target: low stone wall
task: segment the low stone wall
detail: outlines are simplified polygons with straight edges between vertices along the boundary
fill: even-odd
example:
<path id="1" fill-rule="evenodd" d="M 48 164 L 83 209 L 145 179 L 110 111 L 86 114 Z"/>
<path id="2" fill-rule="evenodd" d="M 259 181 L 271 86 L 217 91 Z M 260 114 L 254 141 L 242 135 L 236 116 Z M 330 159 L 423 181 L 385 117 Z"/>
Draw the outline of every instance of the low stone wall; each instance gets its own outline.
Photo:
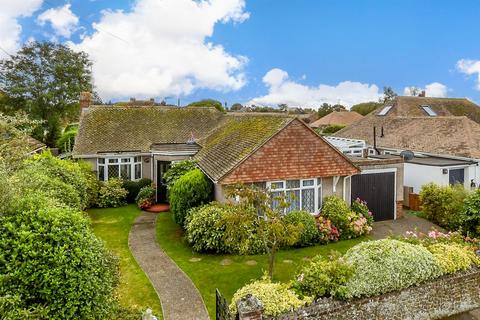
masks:
<path id="1" fill-rule="evenodd" d="M 384 319 L 413 319 L 417 320 L 424 319 L 437 319 L 467 311 L 480 307 L 480 269 L 474 268 L 468 271 L 446 276 L 427 282 L 415 287 L 411 287 L 403 290 L 375 297 L 348 301 L 336 301 L 332 299 L 322 299 L 307 307 L 300 309 L 295 312 L 277 317 L 278 320 L 317 319 L 353 319 L 357 320 Z"/>
<path id="2" fill-rule="evenodd" d="M 393 320 L 398 319 L 407 320 L 438 319 L 475 309 L 480 307 L 480 269 L 474 267 L 468 271 L 442 277 L 417 286 L 375 297 L 344 301 L 340 301 L 327 298 L 321 299 L 310 305 L 290 313 L 273 318 L 263 317 L 263 319 L 290 320 L 311 319 L 329 320 L 333 319 L 358 320 L 385 319 Z M 261 310 L 252 310 L 251 305 L 243 318 L 241 313 L 239 319 L 262 319 Z"/>

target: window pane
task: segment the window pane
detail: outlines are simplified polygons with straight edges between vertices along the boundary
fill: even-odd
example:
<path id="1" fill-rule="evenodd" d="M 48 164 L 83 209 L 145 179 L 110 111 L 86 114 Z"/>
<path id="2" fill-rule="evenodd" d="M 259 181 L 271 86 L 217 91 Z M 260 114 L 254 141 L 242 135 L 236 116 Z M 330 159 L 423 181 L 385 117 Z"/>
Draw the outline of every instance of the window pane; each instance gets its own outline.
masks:
<path id="1" fill-rule="evenodd" d="M 118 159 L 114 158 L 115 159 L 109 159 L 108 162 L 111 163 L 118 163 Z"/>
<path id="2" fill-rule="evenodd" d="M 314 189 L 303 189 L 302 192 L 302 210 L 304 210 L 311 213 L 315 212 L 315 193 Z"/>
<path id="3" fill-rule="evenodd" d="M 135 179 L 140 179 L 141 177 L 141 164 L 135 164 Z"/>
<path id="4" fill-rule="evenodd" d="M 281 192 L 272 192 L 271 195 L 273 199 L 272 202 L 272 209 L 278 209 L 280 205 L 280 201 L 275 199 L 277 197 L 278 197 L 282 196 L 283 192 L 279 191 Z"/>
<path id="5" fill-rule="evenodd" d="M 317 185 L 321 185 L 322 183 L 322 178 L 317 178 Z"/>
<path id="6" fill-rule="evenodd" d="M 263 190 L 266 189 L 266 182 L 256 182 L 252 184 L 254 185 L 254 186 L 258 188 Z"/>
<path id="7" fill-rule="evenodd" d="M 132 160 L 129 158 L 122 158 L 121 161 L 123 163 L 128 163 Z"/>
<path id="8" fill-rule="evenodd" d="M 286 183 L 286 188 L 288 189 L 295 188 L 299 188 L 300 186 L 300 180 L 287 180 Z"/>
<path id="9" fill-rule="evenodd" d="M 291 190 L 286 192 L 286 200 L 289 204 L 290 202 L 290 207 L 289 207 L 286 209 L 287 213 L 292 211 L 299 210 L 300 208 L 300 190 Z"/>
<path id="10" fill-rule="evenodd" d="M 136 156 L 134 159 L 135 162 L 141 162 L 141 157 L 140 156 Z"/>
<path id="11" fill-rule="evenodd" d="M 131 180 L 131 165 L 129 164 L 127 165 L 121 165 L 121 178 L 127 180 Z"/>
<path id="12" fill-rule="evenodd" d="M 104 181 L 105 179 L 105 167 L 103 166 L 99 166 L 98 169 L 98 178 L 100 181 Z"/>
<path id="13" fill-rule="evenodd" d="M 318 210 L 319 212 L 322 207 L 323 200 L 322 197 L 322 190 L 321 186 L 317 189 L 318 191 L 317 195 L 318 199 Z"/>
<path id="14" fill-rule="evenodd" d="M 98 158 L 97 160 L 99 164 L 104 164 L 105 163 L 105 159 L 103 158 Z"/>
<path id="15" fill-rule="evenodd" d="M 271 183 L 271 188 L 272 190 L 279 189 L 283 189 L 284 187 L 284 182 L 275 182 Z"/>
<path id="16" fill-rule="evenodd" d="M 117 178 L 119 177 L 119 166 L 117 165 L 108 165 L 108 179 Z"/>
<path id="17" fill-rule="evenodd" d="M 313 186 L 314 184 L 314 180 L 312 179 L 310 180 L 304 180 L 302 183 L 303 186 Z"/>

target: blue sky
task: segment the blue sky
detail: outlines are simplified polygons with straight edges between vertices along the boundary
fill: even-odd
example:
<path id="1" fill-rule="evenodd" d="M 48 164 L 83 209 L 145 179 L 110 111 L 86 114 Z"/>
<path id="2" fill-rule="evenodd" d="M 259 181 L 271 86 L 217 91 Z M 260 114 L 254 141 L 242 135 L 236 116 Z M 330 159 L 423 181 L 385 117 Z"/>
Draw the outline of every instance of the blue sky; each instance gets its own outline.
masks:
<path id="1" fill-rule="evenodd" d="M 351 104 L 379 98 L 383 86 L 391 86 L 402 95 L 406 87 L 415 86 L 426 90 L 429 96 L 467 97 L 479 103 L 480 43 L 478 39 L 480 26 L 476 23 L 480 8 L 480 2 L 471 0 L 456 1 L 428 0 L 417 1 L 303 0 L 292 1 L 268 0 L 213 0 L 205 2 L 186 0 L 140 0 L 136 1 L 82 0 L 26 0 L 22 8 L 12 0 L 0 0 L 3 6 L 12 6 L 7 20 L 22 28 L 15 40 L 0 31 L 0 46 L 10 52 L 29 39 L 50 40 L 68 43 L 76 50 L 86 50 L 95 62 L 95 80 L 97 89 L 105 100 L 117 100 L 132 96 L 141 97 L 171 97 L 173 103 L 179 96 L 183 103 L 209 97 L 232 103 L 237 102 L 275 105 L 283 102 L 293 105 L 317 106 L 323 102 Z"/>

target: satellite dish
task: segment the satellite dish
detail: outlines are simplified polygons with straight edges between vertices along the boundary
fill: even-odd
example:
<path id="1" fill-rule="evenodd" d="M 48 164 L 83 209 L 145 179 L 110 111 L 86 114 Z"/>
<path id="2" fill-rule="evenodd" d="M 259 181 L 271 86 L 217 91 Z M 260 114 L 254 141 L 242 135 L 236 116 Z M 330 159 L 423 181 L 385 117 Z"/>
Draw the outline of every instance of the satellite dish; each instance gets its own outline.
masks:
<path id="1" fill-rule="evenodd" d="M 405 150 L 400 153 L 400 155 L 405 161 L 409 161 L 413 159 L 414 158 L 414 154 L 413 152 L 409 150 Z"/>

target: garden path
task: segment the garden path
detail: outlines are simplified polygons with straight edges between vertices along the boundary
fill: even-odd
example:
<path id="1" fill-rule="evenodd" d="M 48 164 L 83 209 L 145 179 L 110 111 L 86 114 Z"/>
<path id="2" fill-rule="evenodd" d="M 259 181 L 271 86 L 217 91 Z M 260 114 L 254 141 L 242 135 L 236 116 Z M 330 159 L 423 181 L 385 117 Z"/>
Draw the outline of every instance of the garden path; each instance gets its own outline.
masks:
<path id="1" fill-rule="evenodd" d="M 171 320 L 188 319 L 197 320 L 209 319 L 208 313 L 202 298 L 198 290 L 190 279 L 168 256 L 160 247 L 156 240 L 156 230 L 155 225 L 157 214 L 153 213 L 145 212 L 135 220 L 129 235 L 129 246 L 133 255 L 140 266 L 146 274 L 156 291 L 161 301 L 164 320 Z"/>

